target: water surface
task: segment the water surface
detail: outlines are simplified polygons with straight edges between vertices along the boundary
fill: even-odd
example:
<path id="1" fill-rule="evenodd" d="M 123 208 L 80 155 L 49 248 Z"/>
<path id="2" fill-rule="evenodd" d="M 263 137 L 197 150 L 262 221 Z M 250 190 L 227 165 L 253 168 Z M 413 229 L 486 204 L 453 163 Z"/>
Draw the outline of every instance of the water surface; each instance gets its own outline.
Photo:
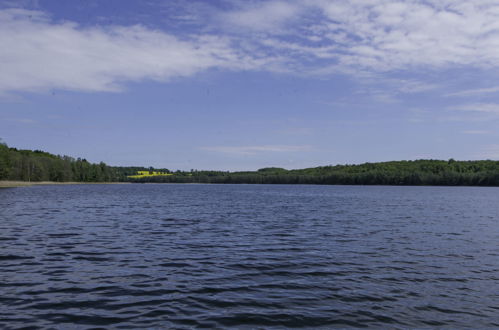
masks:
<path id="1" fill-rule="evenodd" d="M 213 327 L 223 328 L 352 327 L 404 328 L 411 327 L 499 327 L 499 189 L 462 187 L 396 187 L 269 185 L 149 185 L 99 185 L 39 186 L 0 190 L 0 327 L 82 328 Z"/>

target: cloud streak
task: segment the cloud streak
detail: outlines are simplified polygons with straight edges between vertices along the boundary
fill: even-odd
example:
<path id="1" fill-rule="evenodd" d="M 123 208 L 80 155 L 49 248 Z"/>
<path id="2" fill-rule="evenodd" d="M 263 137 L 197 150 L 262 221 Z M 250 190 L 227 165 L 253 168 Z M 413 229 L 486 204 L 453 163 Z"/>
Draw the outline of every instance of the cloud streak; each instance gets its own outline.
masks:
<path id="1" fill-rule="evenodd" d="M 321 66 L 315 66 L 315 73 L 348 72 L 352 70 L 372 70 L 376 71 L 411 70 L 421 67 L 438 68 L 460 65 L 483 67 L 495 67 L 499 65 L 499 54 L 496 50 L 499 43 L 499 3 L 491 0 L 480 0 L 471 2 L 443 0 L 413 1 L 391 0 L 353 1 L 305 0 L 287 3 L 286 7 L 276 11 L 275 16 L 268 15 L 272 3 L 277 9 L 280 2 L 264 2 L 259 7 L 251 6 L 244 10 L 239 9 L 226 16 L 232 20 L 241 19 L 238 25 L 244 25 L 250 32 L 266 30 L 264 37 L 260 36 L 261 46 L 290 53 L 299 58 L 322 60 Z M 291 34 L 296 37 L 288 38 Z"/>
<path id="2" fill-rule="evenodd" d="M 204 35 L 193 36 L 186 41 L 164 32 L 149 29 L 142 26 L 114 26 L 82 28 L 72 22 L 54 23 L 41 12 L 16 9 L 0 11 L 0 91 L 36 91 L 56 88 L 81 91 L 119 91 L 122 87 L 122 83 L 128 81 L 140 81 L 145 79 L 165 81 L 175 77 L 190 76 L 201 71 L 216 67 L 231 70 L 239 70 L 250 69 L 258 65 L 257 61 L 231 47 L 228 39 L 223 37 Z"/>
<path id="3" fill-rule="evenodd" d="M 497 93 L 499 92 L 499 86 L 495 86 L 497 87 L 482 88 L 478 89 L 473 89 L 465 90 L 457 92 L 446 94 L 446 96 L 457 96 L 464 97 L 480 95 L 486 94 Z"/>
<path id="4" fill-rule="evenodd" d="M 475 158 L 480 159 L 499 159 L 499 145 L 495 144 L 493 144 L 482 147 L 479 153 L 475 154 Z"/>
<path id="5" fill-rule="evenodd" d="M 493 103 L 471 103 L 473 104 L 468 104 L 460 105 L 449 107 L 450 110 L 466 111 L 473 112 L 491 113 L 495 114 L 499 114 L 499 104 Z"/>
<path id="6" fill-rule="evenodd" d="M 200 149 L 207 151 L 229 154 L 234 155 L 254 155 L 262 153 L 276 152 L 279 153 L 302 152 L 306 152 L 311 150 L 311 146 L 306 146 L 300 145 L 296 146 L 292 145 L 260 145 L 258 146 L 221 146 L 203 147 Z"/>
<path id="7" fill-rule="evenodd" d="M 302 6 L 297 3 L 291 3 L 283 1 L 267 1 L 257 5 L 253 4 L 249 1 L 247 6 L 242 8 L 220 14 L 219 19 L 223 22 L 227 23 L 227 27 L 231 28 L 238 27 L 244 30 L 250 30 L 263 32 L 271 30 L 275 31 L 277 30 L 284 34 L 283 26 L 288 22 L 298 16 Z"/>
<path id="8" fill-rule="evenodd" d="M 469 67 L 486 69 L 499 68 L 499 3 L 494 0 L 458 1 L 444 0 L 399 0 L 347 1 L 306 0 L 289 2 L 276 0 L 268 1 L 232 2 L 232 9 L 211 8 L 204 13 L 211 16 L 203 21 L 207 26 L 178 34 L 142 26 L 105 25 L 84 27 L 70 21 L 55 22 L 43 12 L 18 9 L 0 9 L 0 95 L 8 92 L 59 89 L 82 91 L 121 91 L 125 83 L 145 80 L 166 81 L 178 77 L 188 77 L 210 69 L 233 70 L 253 70 L 323 76 L 342 74 L 358 76 L 391 72 L 420 72 L 424 70 L 443 70 L 454 67 Z M 435 89 L 435 85 L 401 80 L 400 93 L 415 93 Z M 499 86 L 458 92 L 453 96 L 469 96 L 499 91 Z"/>

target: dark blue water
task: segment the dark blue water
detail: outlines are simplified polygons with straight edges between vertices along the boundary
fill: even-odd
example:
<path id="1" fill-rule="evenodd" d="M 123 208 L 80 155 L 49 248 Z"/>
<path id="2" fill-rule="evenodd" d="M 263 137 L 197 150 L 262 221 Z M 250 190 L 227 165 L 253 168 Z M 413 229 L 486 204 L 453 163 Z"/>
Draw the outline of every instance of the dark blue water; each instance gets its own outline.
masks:
<path id="1" fill-rule="evenodd" d="M 100 185 L 40 186 L 0 190 L 0 328 L 36 327 L 49 328 L 172 328 L 215 327 L 219 328 L 354 327 L 398 328 L 417 327 L 499 327 L 499 188 L 230 185 Z"/>

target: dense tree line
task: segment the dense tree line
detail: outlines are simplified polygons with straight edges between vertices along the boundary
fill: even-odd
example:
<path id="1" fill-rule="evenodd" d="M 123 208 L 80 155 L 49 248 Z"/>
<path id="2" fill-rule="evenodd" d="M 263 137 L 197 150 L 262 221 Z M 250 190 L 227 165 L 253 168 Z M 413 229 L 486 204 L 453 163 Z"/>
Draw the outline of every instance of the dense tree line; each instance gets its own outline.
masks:
<path id="1" fill-rule="evenodd" d="M 152 171 L 157 169 L 142 167 L 117 167 L 109 166 L 102 162 L 97 164 L 91 163 L 84 159 L 55 155 L 38 150 L 19 150 L 15 148 L 9 148 L 5 143 L 0 143 L 0 180 L 33 181 L 45 181 L 66 182 L 70 181 L 79 182 L 123 182 L 128 180 L 127 176 L 135 174 L 139 171 Z M 168 169 L 161 169 L 162 172 L 168 172 Z"/>
<path id="2" fill-rule="evenodd" d="M 4 144 L 0 144 L 0 180 L 40 181 L 48 181 L 65 182 L 69 181 L 88 182 L 107 182 L 124 180 L 117 171 L 103 163 L 95 164 L 90 163 L 84 159 L 76 159 L 66 156 L 58 156 L 45 152 L 37 150 L 19 150 L 15 148 L 10 148 Z"/>
<path id="3" fill-rule="evenodd" d="M 499 161 L 484 160 L 480 161 L 430 160 L 398 161 L 375 163 L 368 163 L 357 165 L 345 165 L 327 166 L 295 170 L 288 170 L 280 168 L 264 168 L 257 171 L 236 172 L 214 171 L 199 171 L 195 170 L 171 172 L 167 169 L 160 169 L 141 167 L 119 167 L 109 166 L 104 163 L 94 164 L 83 159 L 54 155 L 43 151 L 19 150 L 0 143 L 0 180 L 44 181 L 109 182 L 128 182 L 187 183 L 219 183 L 278 184 L 337 184 L 360 185 L 458 185 L 481 186 L 499 186 Z M 174 173 L 170 176 L 160 176 L 132 179 L 127 177 L 137 173 L 137 171 L 154 171 Z"/>
<path id="4" fill-rule="evenodd" d="M 357 165 L 346 165 L 328 166 L 296 170 L 289 170 L 278 168 L 265 168 L 257 171 L 241 172 L 201 171 L 182 172 L 166 177 L 153 177 L 134 180 L 136 182 L 205 183 L 291 184 L 331 184 L 354 185 L 456 185 L 479 186 L 499 186 L 499 161 L 455 161 L 451 159 L 450 161 L 433 160 L 398 161 L 375 163 L 368 163 Z"/>

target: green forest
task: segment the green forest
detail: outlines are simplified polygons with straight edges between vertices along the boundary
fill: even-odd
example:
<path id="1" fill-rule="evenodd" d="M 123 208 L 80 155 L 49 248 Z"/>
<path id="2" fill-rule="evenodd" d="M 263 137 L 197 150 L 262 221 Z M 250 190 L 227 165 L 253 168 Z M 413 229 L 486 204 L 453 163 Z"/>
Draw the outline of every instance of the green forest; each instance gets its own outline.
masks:
<path id="1" fill-rule="evenodd" d="M 127 175 L 132 175 L 141 170 L 152 170 L 152 168 L 136 167 L 115 167 L 109 166 L 102 162 L 97 164 L 91 163 L 84 159 L 65 156 L 55 155 L 39 150 L 20 150 L 8 147 L 5 143 L 0 143 L 0 180 L 25 181 L 44 181 L 67 182 L 127 182 Z"/>
<path id="2" fill-rule="evenodd" d="M 304 169 L 288 170 L 281 168 L 265 168 L 254 171 L 235 172 L 219 171 L 178 171 L 172 172 L 165 168 L 109 166 L 102 162 L 97 164 L 91 163 L 84 159 L 57 155 L 38 150 L 19 150 L 0 143 L 0 180 L 30 181 L 83 182 L 125 182 L 148 183 L 227 183 L 236 184 L 240 183 L 253 184 L 329 184 L 352 185 L 396 185 L 499 186 L 499 161 L 485 160 L 475 161 L 433 160 L 396 161 L 347 165 L 324 166 Z M 157 176 L 135 179 L 127 177 L 137 173 L 137 171 L 153 171 L 173 173 L 169 176 Z"/>

